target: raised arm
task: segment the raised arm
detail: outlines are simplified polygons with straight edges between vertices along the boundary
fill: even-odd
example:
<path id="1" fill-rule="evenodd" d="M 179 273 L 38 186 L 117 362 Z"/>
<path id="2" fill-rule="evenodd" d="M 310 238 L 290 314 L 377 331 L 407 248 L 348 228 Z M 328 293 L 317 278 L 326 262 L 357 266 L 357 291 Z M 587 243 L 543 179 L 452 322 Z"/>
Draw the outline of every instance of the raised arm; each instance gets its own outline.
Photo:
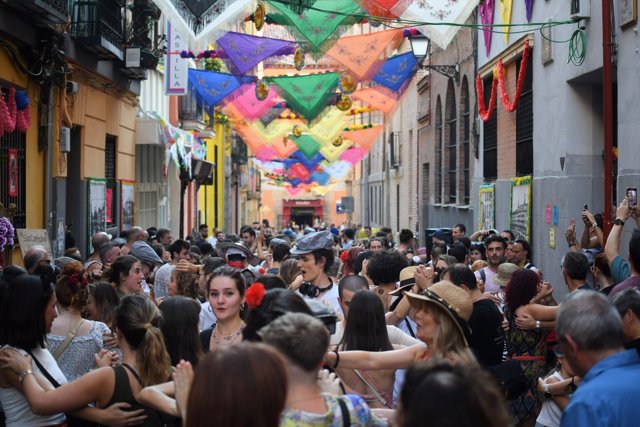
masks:
<path id="1" fill-rule="evenodd" d="M 375 370 L 408 368 L 418 360 L 423 360 L 427 349 L 426 344 L 422 343 L 398 350 L 379 352 L 353 351 L 333 352 L 326 353 L 325 361 L 329 366 L 350 369 Z"/>
<path id="2" fill-rule="evenodd" d="M 614 223 L 607 239 L 604 250 L 606 256 L 610 266 L 615 258 L 619 255 L 620 238 L 624 223 L 617 225 Z M 625 197 L 622 201 L 616 211 L 616 218 L 626 222 L 631 215 L 631 210 L 629 209 L 627 200 Z"/>

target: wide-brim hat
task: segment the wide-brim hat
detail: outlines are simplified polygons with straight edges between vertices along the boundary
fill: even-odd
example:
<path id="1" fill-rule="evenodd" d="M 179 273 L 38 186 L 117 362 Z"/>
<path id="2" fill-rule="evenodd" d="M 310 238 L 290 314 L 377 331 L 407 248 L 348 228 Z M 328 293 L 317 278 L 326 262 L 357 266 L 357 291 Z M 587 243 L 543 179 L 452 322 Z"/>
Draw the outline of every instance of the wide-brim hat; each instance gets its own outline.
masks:
<path id="1" fill-rule="evenodd" d="M 410 304 L 415 308 L 419 308 L 422 304 L 426 303 L 436 307 L 448 316 L 453 320 L 466 343 L 471 331 L 467 323 L 471 316 L 473 309 L 473 303 L 468 293 L 461 288 L 448 281 L 441 281 L 417 294 L 411 291 L 404 293 L 409 299 Z"/>
<path id="2" fill-rule="evenodd" d="M 506 285 L 510 279 L 513 273 L 519 269 L 517 265 L 510 263 L 503 263 L 499 265 L 497 274 L 493 278 L 493 283 L 502 287 Z"/>
<path id="3" fill-rule="evenodd" d="M 392 291 L 388 294 L 394 296 L 400 295 L 405 292 L 411 289 L 416 282 L 414 276 L 417 266 L 409 266 L 402 269 L 399 275 L 399 287 Z"/>
<path id="4" fill-rule="evenodd" d="M 222 251 L 226 258 L 229 249 L 233 248 L 235 253 L 239 253 L 243 254 L 246 258 L 250 259 L 251 258 L 255 258 L 255 256 L 248 247 L 244 244 L 240 242 L 217 242 L 216 248 Z"/>

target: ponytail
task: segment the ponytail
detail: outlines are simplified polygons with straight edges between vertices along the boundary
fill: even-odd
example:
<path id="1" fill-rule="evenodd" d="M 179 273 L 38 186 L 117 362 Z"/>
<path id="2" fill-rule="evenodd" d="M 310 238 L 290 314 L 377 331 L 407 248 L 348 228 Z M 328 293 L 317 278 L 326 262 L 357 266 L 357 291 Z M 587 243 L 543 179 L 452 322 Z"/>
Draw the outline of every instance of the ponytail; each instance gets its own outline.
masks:
<path id="1" fill-rule="evenodd" d="M 143 388 L 144 387 L 161 383 L 168 381 L 169 376 L 170 362 L 168 354 L 166 350 L 162 333 L 160 329 L 156 326 L 151 325 L 147 329 L 141 345 L 136 354 L 136 364 Z"/>

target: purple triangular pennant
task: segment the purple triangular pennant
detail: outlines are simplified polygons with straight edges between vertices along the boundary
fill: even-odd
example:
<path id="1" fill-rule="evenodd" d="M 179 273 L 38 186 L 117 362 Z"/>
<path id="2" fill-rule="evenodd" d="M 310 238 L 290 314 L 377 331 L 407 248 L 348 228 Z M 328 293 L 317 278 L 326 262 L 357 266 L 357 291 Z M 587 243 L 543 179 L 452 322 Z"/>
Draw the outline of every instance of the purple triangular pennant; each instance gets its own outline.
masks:
<path id="1" fill-rule="evenodd" d="M 486 55 L 489 56 L 490 52 L 492 36 L 492 27 L 495 3 L 495 0 L 486 0 L 481 4 L 479 5 L 479 9 L 481 21 L 483 25 L 483 32 L 485 44 L 486 51 Z"/>
<path id="2" fill-rule="evenodd" d="M 526 12 L 526 16 L 527 22 L 531 22 L 532 16 L 532 14 L 533 0 L 525 0 Z"/>

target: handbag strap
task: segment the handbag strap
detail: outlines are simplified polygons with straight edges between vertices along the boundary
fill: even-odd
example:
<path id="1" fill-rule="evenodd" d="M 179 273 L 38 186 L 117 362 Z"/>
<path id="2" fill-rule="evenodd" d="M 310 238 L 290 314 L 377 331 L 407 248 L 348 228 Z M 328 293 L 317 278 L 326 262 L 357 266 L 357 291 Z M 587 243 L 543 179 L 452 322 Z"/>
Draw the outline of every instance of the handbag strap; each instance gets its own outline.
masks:
<path id="1" fill-rule="evenodd" d="M 65 339 L 56 349 L 52 354 L 55 360 L 58 361 L 60 356 L 64 353 L 70 343 L 76 335 L 81 325 L 85 320 L 81 318 L 68 333 Z"/>
<path id="2" fill-rule="evenodd" d="M 387 402 L 381 395 L 377 390 L 375 387 L 373 387 L 357 369 L 353 369 L 355 373 L 363 383 L 367 386 L 378 401 L 386 407 L 389 407 Z"/>
<path id="3" fill-rule="evenodd" d="M 33 361 L 36 365 L 40 371 L 55 388 L 56 388 L 60 387 L 60 383 L 56 380 L 51 375 L 44 367 L 31 351 L 27 351 L 27 353 L 31 356 Z"/>
<path id="4" fill-rule="evenodd" d="M 342 422 L 343 427 L 350 427 L 350 414 L 346 404 L 342 398 L 337 398 L 341 411 L 343 423 Z"/>

